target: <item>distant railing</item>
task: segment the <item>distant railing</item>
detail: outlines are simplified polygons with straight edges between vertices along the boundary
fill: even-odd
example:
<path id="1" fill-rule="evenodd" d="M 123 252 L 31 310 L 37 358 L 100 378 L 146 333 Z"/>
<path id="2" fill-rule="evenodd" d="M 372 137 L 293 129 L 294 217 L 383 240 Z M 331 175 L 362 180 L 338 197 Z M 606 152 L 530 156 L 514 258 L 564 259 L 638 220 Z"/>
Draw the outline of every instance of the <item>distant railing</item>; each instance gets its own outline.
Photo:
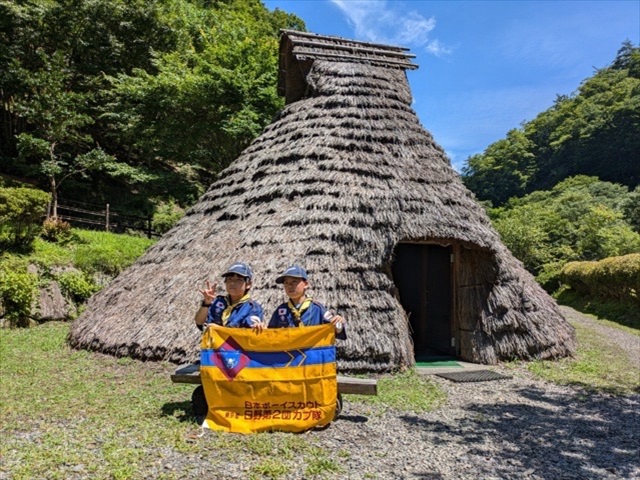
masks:
<path id="1" fill-rule="evenodd" d="M 66 200 L 62 203 L 58 203 L 57 208 L 57 218 L 68 222 L 73 225 L 82 224 L 92 229 L 99 229 L 119 233 L 125 233 L 131 230 L 144 232 L 148 238 L 157 237 L 161 235 L 152 228 L 152 220 L 151 216 L 143 217 L 119 213 L 110 209 L 110 205 L 106 203 L 105 207 L 79 202 Z M 47 218 L 52 217 L 51 204 L 48 209 Z"/>

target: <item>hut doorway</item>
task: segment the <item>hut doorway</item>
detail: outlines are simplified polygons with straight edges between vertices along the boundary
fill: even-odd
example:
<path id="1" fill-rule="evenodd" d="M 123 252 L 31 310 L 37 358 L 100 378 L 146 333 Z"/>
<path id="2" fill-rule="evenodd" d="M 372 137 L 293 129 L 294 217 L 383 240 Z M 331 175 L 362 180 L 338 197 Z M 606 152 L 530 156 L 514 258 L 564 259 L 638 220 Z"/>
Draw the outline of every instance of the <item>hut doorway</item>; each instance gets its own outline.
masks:
<path id="1" fill-rule="evenodd" d="M 392 268 L 393 277 L 399 292 L 399 299 L 409 318 L 414 346 L 414 353 L 417 360 L 427 357 L 442 355 L 455 355 L 455 349 L 452 345 L 452 278 L 451 247 L 425 244 L 398 244 L 395 250 L 395 258 Z"/>

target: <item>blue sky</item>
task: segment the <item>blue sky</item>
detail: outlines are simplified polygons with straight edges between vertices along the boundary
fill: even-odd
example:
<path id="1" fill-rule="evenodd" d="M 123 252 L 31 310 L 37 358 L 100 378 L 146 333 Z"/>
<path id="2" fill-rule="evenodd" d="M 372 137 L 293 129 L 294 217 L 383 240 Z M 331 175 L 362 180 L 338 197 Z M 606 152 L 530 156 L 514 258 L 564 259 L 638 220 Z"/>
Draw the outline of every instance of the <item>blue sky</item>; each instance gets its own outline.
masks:
<path id="1" fill-rule="evenodd" d="M 268 0 L 262 2 L 271 10 L 278 8 L 304 19 L 309 32 L 408 47 L 420 68 L 407 74 L 414 98 L 413 106 L 423 125 L 446 151 L 458 171 L 470 155 L 483 152 L 488 145 L 505 137 L 506 133 L 550 107 L 558 94 L 569 95 L 598 68 L 606 67 L 612 62 L 623 41 L 630 40 L 637 46 L 640 42 L 640 0 L 572 1 L 518 1 L 326 0 Z"/>

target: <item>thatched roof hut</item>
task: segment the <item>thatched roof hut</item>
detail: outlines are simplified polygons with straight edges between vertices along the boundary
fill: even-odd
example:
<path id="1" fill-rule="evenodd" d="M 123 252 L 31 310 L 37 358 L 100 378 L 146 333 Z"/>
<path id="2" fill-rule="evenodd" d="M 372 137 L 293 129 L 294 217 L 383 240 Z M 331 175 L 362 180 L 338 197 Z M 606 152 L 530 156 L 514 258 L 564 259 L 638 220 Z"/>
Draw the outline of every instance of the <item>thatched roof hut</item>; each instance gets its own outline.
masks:
<path id="1" fill-rule="evenodd" d="M 355 371 L 387 371 L 413 364 L 417 356 L 444 352 L 472 362 L 491 364 L 504 359 L 558 358 L 573 353 L 576 335 L 553 301 L 503 245 L 485 213 L 452 168 L 442 149 L 422 127 L 411 105 L 412 99 L 405 70 L 417 67 L 405 49 L 284 30 L 281 40 L 279 89 L 288 102 L 276 120 L 231 164 L 180 222 L 132 266 L 90 300 L 86 312 L 74 322 L 70 336 L 72 346 L 151 360 L 191 361 L 197 358 L 199 334 L 192 321 L 201 297 L 197 289 L 207 279 L 216 279 L 235 259 L 249 262 L 255 274 L 253 297 L 264 305 L 268 316 L 284 297 L 274 278 L 288 265 L 296 261 L 308 269 L 314 298 L 337 309 L 348 319 L 349 339 L 338 346 L 340 369 Z"/>

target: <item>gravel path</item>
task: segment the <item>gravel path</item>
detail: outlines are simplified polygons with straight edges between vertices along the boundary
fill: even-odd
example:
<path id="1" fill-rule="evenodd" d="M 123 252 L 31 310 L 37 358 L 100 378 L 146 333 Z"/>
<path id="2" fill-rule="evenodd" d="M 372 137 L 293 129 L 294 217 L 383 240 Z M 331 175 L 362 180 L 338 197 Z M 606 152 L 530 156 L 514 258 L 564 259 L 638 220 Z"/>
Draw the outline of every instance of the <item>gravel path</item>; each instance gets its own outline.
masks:
<path id="1" fill-rule="evenodd" d="M 577 388 L 554 385 L 535 378 L 524 369 L 498 367 L 492 369 L 513 376 L 509 379 L 476 383 L 456 383 L 437 377 L 432 378 L 449 395 L 446 404 L 435 411 L 425 414 L 399 413 L 391 410 L 383 412 L 362 404 L 350 403 L 347 396 L 341 417 L 326 430 L 306 434 L 313 444 L 332 451 L 345 450 L 350 454 L 339 458 L 343 471 L 332 478 L 359 479 L 431 479 L 435 480 L 484 479 L 640 479 L 640 394 L 624 397 L 589 393 Z M 572 320 L 599 330 L 614 339 L 633 355 L 637 355 L 637 340 L 631 334 L 599 326 L 577 312 L 562 309 Z M 215 478 L 247 478 L 247 458 L 242 455 L 224 460 L 225 468 Z M 304 464 L 298 469 L 281 478 L 304 479 Z M 206 476 L 207 469 L 193 474 Z"/>
<path id="2" fill-rule="evenodd" d="M 370 416 L 361 406 L 347 406 L 343 416 L 330 431 L 322 432 L 327 438 L 322 440 L 326 446 L 352 444 L 358 445 L 357 453 L 345 462 L 346 478 L 367 478 L 364 472 L 377 473 L 376 478 L 429 479 L 625 479 L 640 478 L 640 396 L 621 398 L 604 395 L 588 395 L 570 388 L 554 386 L 534 379 L 524 372 L 509 371 L 513 379 L 478 383 L 453 383 L 435 376 L 435 380 L 448 394 L 448 402 L 444 407 L 431 413 L 418 415 L 386 413 L 378 418 Z"/>
<path id="3" fill-rule="evenodd" d="M 614 342 L 627 352 L 630 361 L 640 370 L 640 337 L 618 329 L 599 324 L 594 319 L 579 312 L 569 307 L 561 306 L 560 308 L 564 316 L 572 323 L 577 323 L 595 331 Z"/>

